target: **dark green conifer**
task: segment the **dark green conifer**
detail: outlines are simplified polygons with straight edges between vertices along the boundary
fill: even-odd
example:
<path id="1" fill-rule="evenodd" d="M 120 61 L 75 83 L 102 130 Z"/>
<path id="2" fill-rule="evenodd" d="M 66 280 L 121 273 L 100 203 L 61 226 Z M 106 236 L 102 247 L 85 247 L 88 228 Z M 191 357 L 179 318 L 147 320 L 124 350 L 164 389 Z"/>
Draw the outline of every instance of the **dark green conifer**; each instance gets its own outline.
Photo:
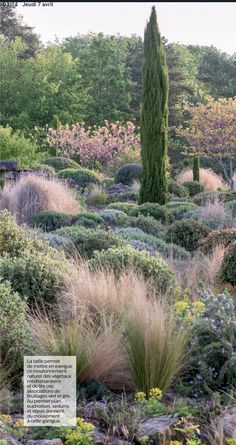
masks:
<path id="1" fill-rule="evenodd" d="M 200 179 L 200 159 L 198 157 L 194 157 L 193 162 L 193 181 L 198 181 L 199 183 Z"/>
<path id="2" fill-rule="evenodd" d="M 142 97 L 141 120 L 142 168 L 142 173 L 140 195 L 140 203 L 149 202 L 156 202 L 160 204 L 165 204 L 167 200 L 167 186 L 168 153 L 167 144 L 168 118 L 168 75 L 165 52 L 158 27 L 155 7 L 153 7 L 150 18 L 145 30 L 144 39 L 144 56 L 142 74 Z"/>

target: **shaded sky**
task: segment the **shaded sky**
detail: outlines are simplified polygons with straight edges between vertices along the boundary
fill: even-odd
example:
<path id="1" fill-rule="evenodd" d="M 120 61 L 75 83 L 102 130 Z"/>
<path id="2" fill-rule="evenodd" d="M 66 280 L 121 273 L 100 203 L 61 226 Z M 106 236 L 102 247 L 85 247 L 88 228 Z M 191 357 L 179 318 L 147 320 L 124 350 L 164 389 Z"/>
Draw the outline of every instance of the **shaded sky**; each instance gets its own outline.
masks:
<path id="1" fill-rule="evenodd" d="M 18 2 L 17 12 L 23 15 L 24 21 L 28 24 L 35 27 L 35 31 L 40 35 L 43 42 L 53 41 L 56 35 L 59 39 L 80 33 L 84 34 L 90 31 L 111 34 L 119 33 L 125 35 L 137 34 L 143 36 L 144 27 L 149 16 L 152 4 L 156 6 L 159 26 L 162 34 L 171 42 L 179 42 L 185 44 L 212 45 L 228 53 L 236 52 L 236 3 L 210 2 L 199 3 L 195 2 L 181 3 L 161 3 L 150 2 L 132 3 L 127 2 L 121 3 L 88 3 L 79 2 L 71 3 L 54 3 L 53 7 L 33 6 L 23 6 L 24 2 Z"/>

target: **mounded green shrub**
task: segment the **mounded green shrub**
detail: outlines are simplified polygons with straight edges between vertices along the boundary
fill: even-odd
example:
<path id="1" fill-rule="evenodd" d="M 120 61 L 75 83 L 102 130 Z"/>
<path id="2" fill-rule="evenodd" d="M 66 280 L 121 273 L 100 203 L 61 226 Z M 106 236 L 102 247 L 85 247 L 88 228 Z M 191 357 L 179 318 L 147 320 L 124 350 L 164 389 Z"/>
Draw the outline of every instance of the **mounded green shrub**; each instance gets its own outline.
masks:
<path id="1" fill-rule="evenodd" d="M 63 270 L 63 262 L 43 252 L 25 250 L 22 256 L 14 257 L 7 255 L 0 258 L 0 276 L 5 280 L 9 280 L 13 290 L 18 292 L 22 299 L 26 299 L 30 306 L 34 306 L 34 304 L 53 304 L 55 301 L 59 291 L 62 289 L 63 283 L 60 272 Z M 57 255 L 59 255 L 57 251 L 55 251 Z"/>
<path id="2" fill-rule="evenodd" d="M 69 168 L 75 169 L 79 169 L 81 168 L 79 164 L 73 160 L 68 158 L 60 157 L 50 157 L 42 161 L 42 164 L 44 164 L 51 167 L 56 171 L 63 170 Z"/>
<path id="3" fill-rule="evenodd" d="M 33 227 L 41 228 L 45 231 L 49 232 L 60 228 L 66 226 L 72 225 L 75 218 L 75 215 L 69 215 L 64 213 L 53 211 L 43 211 L 33 216 L 31 223 Z"/>
<path id="4" fill-rule="evenodd" d="M 153 278 L 155 282 L 157 289 L 164 292 L 174 284 L 174 275 L 165 262 L 160 256 L 152 256 L 146 252 L 137 250 L 130 246 L 121 246 L 117 248 L 111 248 L 98 252 L 94 252 L 93 257 L 88 261 L 91 268 L 111 267 L 118 272 L 123 269 L 132 268 L 137 271 L 143 273 L 146 278 Z"/>
<path id="5" fill-rule="evenodd" d="M 173 220 L 178 220 L 182 219 L 185 215 L 187 213 L 196 210 L 196 212 L 199 208 L 196 204 L 189 202 L 170 202 L 166 204 L 165 207 L 169 212 L 171 215 Z"/>
<path id="6" fill-rule="evenodd" d="M 228 211 L 232 212 L 232 216 L 235 217 L 236 217 L 236 198 L 235 200 L 229 201 L 225 203 L 225 206 L 226 210 L 230 210 Z"/>
<path id="7" fill-rule="evenodd" d="M 218 245 L 223 245 L 221 246 L 226 247 L 233 242 L 236 241 L 236 228 L 230 228 L 232 229 L 227 229 L 219 231 L 213 231 L 209 233 L 207 237 L 203 238 L 199 243 L 199 247 L 206 253 L 211 253 L 214 248 Z"/>
<path id="8" fill-rule="evenodd" d="M 171 243 L 167 243 L 161 239 L 156 238 L 155 236 L 144 233 L 141 229 L 128 227 L 126 228 L 117 229 L 117 233 L 124 239 L 128 241 L 133 240 L 137 240 L 143 242 L 149 246 L 155 251 L 166 257 L 171 257 L 185 260 L 186 259 L 190 258 L 190 254 L 186 250 L 181 247 Z"/>
<path id="9" fill-rule="evenodd" d="M 220 271 L 220 276 L 221 280 L 225 283 L 229 283 L 234 286 L 236 286 L 236 241 L 233 242 L 233 243 L 229 245 L 224 256 Z"/>
<path id="10" fill-rule="evenodd" d="M 77 215 L 69 215 L 64 213 L 51 211 L 44 211 L 35 215 L 32 219 L 32 226 L 43 229 L 43 230 L 48 232 L 53 231 L 59 229 L 63 227 L 74 225 L 80 225 L 86 227 L 95 227 L 99 224 L 103 224 L 104 222 L 102 218 L 98 214 L 90 212 L 84 212 Z"/>
<path id="11" fill-rule="evenodd" d="M 180 184 L 174 181 L 170 181 L 168 186 L 168 190 L 169 194 L 175 195 L 176 196 L 180 198 L 184 198 L 184 199 L 189 197 L 189 193 L 187 188 Z"/>
<path id="12" fill-rule="evenodd" d="M 164 223 L 166 223 L 170 222 L 171 218 L 171 216 L 168 210 L 163 206 L 157 203 L 145 203 L 135 207 L 130 211 L 130 215 L 133 216 L 143 215 L 146 216 L 151 216 L 157 220 L 159 220 Z"/>
<path id="13" fill-rule="evenodd" d="M 108 209 L 113 209 L 120 210 L 129 215 L 130 214 L 132 210 L 136 209 L 138 206 L 135 204 L 131 203 L 115 202 L 117 203 L 112 203 L 107 206 Z"/>
<path id="14" fill-rule="evenodd" d="M 9 368 L 13 367 L 11 374 L 13 378 L 19 378 L 19 374 L 23 367 L 23 357 L 26 353 L 29 345 L 29 332 L 27 326 L 25 314 L 26 312 L 26 306 L 17 292 L 13 291 L 9 281 L 2 281 L 0 284 L 0 360 L 1 364 L 6 363 Z"/>
<path id="15" fill-rule="evenodd" d="M 115 174 L 114 181 L 116 183 L 121 183 L 127 185 L 131 185 L 133 181 L 139 181 L 141 177 L 141 172 L 142 168 L 141 164 L 138 164 L 134 163 L 132 164 L 125 164 L 120 167 L 116 172 Z"/>
<path id="16" fill-rule="evenodd" d="M 221 202 L 227 202 L 232 201 L 236 199 L 236 192 L 228 191 L 230 192 L 220 192 L 216 191 L 214 192 L 206 192 L 200 193 L 196 195 L 192 198 L 192 202 L 198 205 L 202 206 L 204 205 L 208 202 L 212 203 L 216 201 L 217 200 Z"/>
<path id="17" fill-rule="evenodd" d="M 115 226 L 118 225 L 123 225 L 128 218 L 128 215 L 124 212 L 120 210 L 107 208 L 100 213 L 100 215 L 105 222 L 106 224 Z"/>
<path id="18" fill-rule="evenodd" d="M 66 179 L 71 181 L 71 183 L 83 189 L 84 188 L 92 184 L 99 184 L 101 183 L 101 179 L 99 175 L 93 171 L 84 168 L 76 169 L 69 168 L 61 170 L 58 173 L 58 178 L 61 179 Z"/>
<path id="19" fill-rule="evenodd" d="M 146 233 L 153 236 L 164 239 L 166 234 L 166 229 L 164 225 L 162 223 L 151 216 L 137 215 L 139 216 L 128 216 L 126 220 L 123 225 L 127 227 L 136 227 L 140 229 Z"/>
<path id="20" fill-rule="evenodd" d="M 204 186 L 197 181 L 189 181 L 184 183 L 183 182 L 183 186 L 187 189 L 190 196 L 191 197 L 192 197 L 200 193 L 204 192 Z"/>
<path id="21" fill-rule="evenodd" d="M 83 226 L 87 228 L 94 228 L 99 225 L 103 225 L 104 223 L 103 219 L 100 215 L 100 214 L 93 212 L 83 212 L 75 216 L 75 219 L 73 220 L 73 224 L 77 226 Z"/>
<path id="22" fill-rule="evenodd" d="M 69 249 L 70 251 L 73 247 L 77 249 L 81 256 L 86 258 L 90 258 L 94 251 L 98 251 L 112 247 L 119 246 L 122 242 L 117 235 L 110 231 L 107 231 L 99 228 L 95 230 L 93 229 L 89 229 L 79 226 L 74 225 L 74 226 L 58 229 L 55 233 L 59 235 L 69 239 L 71 242 Z"/>
<path id="23" fill-rule="evenodd" d="M 209 232 L 209 230 L 205 225 L 194 220 L 182 220 L 180 221 L 176 221 L 171 225 L 167 231 L 166 238 L 166 242 L 171 242 L 178 245 L 182 247 L 188 251 L 194 251 L 198 246 L 199 240 L 207 236 Z"/>

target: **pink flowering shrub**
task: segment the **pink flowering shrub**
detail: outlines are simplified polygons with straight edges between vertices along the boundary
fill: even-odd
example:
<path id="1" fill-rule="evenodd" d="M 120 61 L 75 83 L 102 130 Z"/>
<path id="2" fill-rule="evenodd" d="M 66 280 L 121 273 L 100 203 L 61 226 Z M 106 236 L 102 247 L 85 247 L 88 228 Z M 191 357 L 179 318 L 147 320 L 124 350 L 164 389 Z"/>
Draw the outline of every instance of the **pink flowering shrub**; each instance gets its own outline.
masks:
<path id="1" fill-rule="evenodd" d="M 47 136 L 47 141 L 50 147 L 57 147 L 57 152 L 59 156 L 71 158 L 75 157 L 79 159 L 80 164 L 85 167 L 92 168 L 96 168 L 107 172 L 112 173 L 123 163 L 132 162 L 136 162 L 140 160 L 140 138 L 136 128 L 132 122 L 128 122 L 124 125 L 119 123 L 110 123 L 106 121 L 103 127 L 96 126 L 85 128 L 83 124 L 77 123 L 70 128 L 69 126 L 61 127 L 57 130 L 48 127 Z"/>

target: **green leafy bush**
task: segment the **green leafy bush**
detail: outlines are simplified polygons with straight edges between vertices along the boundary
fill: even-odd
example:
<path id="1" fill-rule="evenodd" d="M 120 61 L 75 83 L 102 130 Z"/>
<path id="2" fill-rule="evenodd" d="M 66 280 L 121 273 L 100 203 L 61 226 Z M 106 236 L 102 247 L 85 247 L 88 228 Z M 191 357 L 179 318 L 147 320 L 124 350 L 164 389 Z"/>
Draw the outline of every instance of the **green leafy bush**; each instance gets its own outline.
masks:
<path id="1" fill-rule="evenodd" d="M 166 229 L 162 223 L 151 216 L 137 215 L 139 216 L 128 216 L 126 220 L 123 225 L 127 227 L 136 227 L 140 229 L 144 232 L 150 235 L 152 235 L 158 238 L 163 238 L 164 240 L 166 233 Z"/>
<path id="2" fill-rule="evenodd" d="M 170 257 L 182 259 L 186 259 L 190 258 L 190 254 L 186 250 L 181 247 L 174 244 L 168 243 L 162 240 L 155 237 L 155 236 L 144 233 L 141 229 L 135 228 L 129 228 L 125 228 L 117 229 L 117 233 L 124 239 L 129 241 L 130 240 L 138 240 L 144 243 L 149 245 L 155 251 L 167 257 Z"/>
<path id="3" fill-rule="evenodd" d="M 130 211 L 130 215 L 133 216 L 143 215 L 146 216 L 151 216 L 157 220 L 160 220 L 161 222 L 166 223 L 170 222 L 171 217 L 169 212 L 165 207 L 160 205 L 156 203 L 145 203 L 135 207 Z"/>
<path id="4" fill-rule="evenodd" d="M 170 181 L 168 186 L 168 190 L 169 194 L 175 195 L 176 196 L 180 198 L 187 198 L 189 197 L 189 193 L 187 188 L 180 184 L 174 181 Z"/>
<path id="5" fill-rule="evenodd" d="M 8 211 L 4 210 L 5 211 L 0 212 L 0 255 L 7 255 L 10 257 L 14 257 L 23 256 L 25 251 L 27 250 L 31 252 L 37 251 L 46 254 L 50 254 L 53 258 L 57 252 L 50 248 L 50 246 L 36 237 L 34 231 L 29 231 L 28 227 L 21 227 L 17 225 L 14 219 Z"/>
<path id="6" fill-rule="evenodd" d="M 197 181 L 190 181 L 183 183 L 183 186 L 188 190 L 190 197 L 192 197 L 200 193 L 204 192 L 204 186 Z"/>
<path id="7" fill-rule="evenodd" d="M 8 211 L 6 210 L 0 212 L 0 255 L 7 254 L 13 256 L 17 255 L 23 252 L 27 248 L 29 248 L 30 243 L 29 239 L 25 234 L 25 232 L 23 228 L 17 225 L 14 219 Z"/>
<path id="8" fill-rule="evenodd" d="M 36 147 L 31 141 L 27 139 L 18 131 L 14 133 L 10 127 L 5 128 L 0 125 L 0 148 L 1 160 L 15 160 L 19 162 L 21 167 L 29 167 L 33 165 L 38 161 L 39 157 L 36 152 Z"/>
<path id="9" fill-rule="evenodd" d="M 111 232 L 101 229 L 89 229 L 79 226 L 74 225 L 74 226 L 62 228 L 56 231 L 55 233 L 61 236 L 68 238 L 71 242 L 69 250 L 74 247 L 79 251 L 80 255 L 86 258 L 90 258 L 94 251 L 98 251 L 109 248 L 113 246 L 117 246 L 122 243 L 118 236 Z"/>
<path id="10" fill-rule="evenodd" d="M 22 299 L 26 299 L 30 306 L 34 306 L 34 304 L 48 303 L 50 304 L 54 303 L 59 291 L 62 289 L 63 283 L 60 272 L 63 270 L 64 263 L 58 257 L 58 260 L 45 252 L 41 252 L 25 250 L 21 256 L 13 257 L 6 255 L 0 258 L 0 276 L 5 280 L 9 280 L 13 290 L 18 292 Z M 58 255 L 57 251 L 54 252 Z"/>
<path id="11" fill-rule="evenodd" d="M 185 215 L 186 213 L 194 211 L 198 211 L 199 207 L 195 204 L 190 202 L 170 202 L 166 204 L 165 203 L 165 207 L 169 212 L 174 220 L 178 220 L 182 219 Z"/>
<path id="12" fill-rule="evenodd" d="M 220 271 L 220 276 L 221 280 L 225 283 L 229 283 L 234 286 L 236 286 L 236 241 L 233 242 L 233 243 L 229 245 L 224 256 Z"/>
<path id="13" fill-rule="evenodd" d="M 199 243 L 199 247 L 206 253 L 211 253 L 215 246 L 220 245 L 226 247 L 233 242 L 236 241 L 236 228 L 231 228 L 233 229 L 227 229 L 219 231 L 213 231 L 208 234 L 208 236 L 203 238 Z"/>
<path id="14" fill-rule="evenodd" d="M 137 271 L 142 272 L 146 278 L 153 278 L 159 291 L 165 291 L 174 284 L 174 275 L 165 262 L 161 257 L 155 257 L 143 251 L 139 251 L 129 246 L 121 246 L 117 248 L 111 248 L 98 252 L 94 252 L 93 258 L 88 261 L 91 268 L 111 267 L 118 272 L 123 269 L 133 268 Z"/>
<path id="15" fill-rule="evenodd" d="M 140 180 L 141 176 L 141 172 L 142 168 L 141 164 L 137 164 L 133 163 L 134 164 L 125 164 L 118 169 L 115 174 L 114 181 L 116 183 L 121 183 L 127 185 L 131 185 L 133 181 L 135 181 Z"/>
<path id="16" fill-rule="evenodd" d="M 236 192 L 228 191 L 230 192 L 220 192 L 214 191 L 216 192 L 206 192 L 200 193 L 192 198 L 192 202 L 193 202 L 198 205 L 202 206 L 209 202 L 213 203 L 217 200 L 221 202 L 227 202 L 232 201 L 236 199 Z"/>
<path id="17" fill-rule="evenodd" d="M 227 292 L 215 296 L 210 290 L 200 295 L 199 299 L 205 306 L 204 312 L 196 321 L 193 327 L 193 335 L 189 343 L 189 348 L 191 348 L 191 361 L 181 377 L 181 384 L 180 389 L 185 392 L 187 396 L 196 397 L 208 396 L 216 392 L 229 390 L 235 386 L 236 376 L 236 362 L 234 357 L 236 346 L 236 332 L 235 328 L 236 322 L 236 301 L 234 297 Z"/>
<path id="18" fill-rule="evenodd" d="M 167 231 L 166 238 L 166 242 L 171 242 L 178 245 L 182 247 L 188 251 L 194 251 L 198 246 L 199 240 L 207 236 L 209 232 L 209 230 L 205 225 L 194 220 L 183 220 L 179 221 L 176 221 L 171 225 Z"/>
<path id="19" fill-rule="evenodd" d="M 120 210 L 129 215 L 130 214 L 132 210 L 136 209 L 138 206 L 135 204 L 131 203 L 115 202 L 117 203 L 112 203 L 107 206 L 108 209 L 113 209 Z"/>
<path id="20" fill-rule="evenodd" d="M 99 184 L 101 183 L 101 179 L 99 175 L 93 171 L 84 168 L 76 169 L 69 168 L 61 170 L 58 173 L 58 178 L 61 179 L 65 179 L 70 180 L 71 184 L 83 189 L 88 186 L 94 184 Z"/>
<path id="21" fill-rule="evenodd" d="M 41 228 L 42 229 L 49 232 L 60 228 L 65 226 L 69 226 L 72 225 L 75 220 L 76 216 L 54 211 L 43 211 L 33 216 L 31 223 L 33 227 Z"/>
<path id="22" fill-rule="evenodd" d="M 25 301 L 24 303 L 18 293 L 13 291 L 9 281 L 0 282 L 0 363 L 6 363 L 13 372 L 13 377 L 19 377 L 19 372 L 22 371 L 23 365 L 23 357 L 27 350 L 29 343 L 29 332 L 27 326 L 25 314 L 26 310 Z"/>
<path id="23" fill-rule="evenodd" d="M 70 168 L 71 169 L 79 169 L 81 168 L 79 164 L 73 160 L 69 159 L 70 158 L 56 157 L 49 157 L 42 161 L 42 164 L 44 164 L 51 167 L 56 171 L 58 171 Z"/>

